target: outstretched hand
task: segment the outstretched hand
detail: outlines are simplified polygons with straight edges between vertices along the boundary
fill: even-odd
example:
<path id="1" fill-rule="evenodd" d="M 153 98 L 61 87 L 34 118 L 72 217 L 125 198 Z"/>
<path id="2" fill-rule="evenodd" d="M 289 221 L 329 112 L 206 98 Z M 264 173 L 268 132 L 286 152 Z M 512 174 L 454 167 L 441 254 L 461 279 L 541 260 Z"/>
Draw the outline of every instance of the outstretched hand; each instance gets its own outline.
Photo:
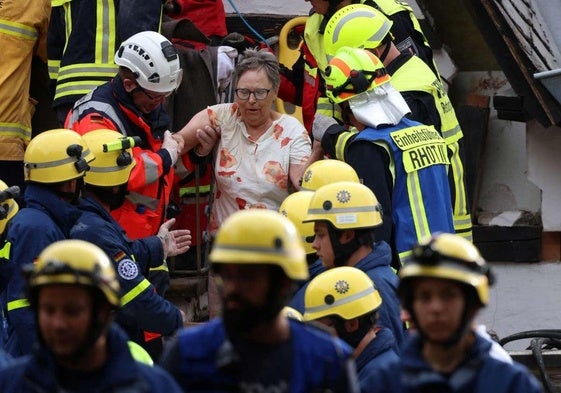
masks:
<path id="1" fill-rule="evenodd" d="M 162 242 L 164 253 L 164 258 L 171 256 L 175 256 L 184 253 L 189 250 L 191 243 L 191 232 L 186 229 L 171 230 L 176 221 L 174 218 L 167 221 L 160 226 L 157 236 Z"/>

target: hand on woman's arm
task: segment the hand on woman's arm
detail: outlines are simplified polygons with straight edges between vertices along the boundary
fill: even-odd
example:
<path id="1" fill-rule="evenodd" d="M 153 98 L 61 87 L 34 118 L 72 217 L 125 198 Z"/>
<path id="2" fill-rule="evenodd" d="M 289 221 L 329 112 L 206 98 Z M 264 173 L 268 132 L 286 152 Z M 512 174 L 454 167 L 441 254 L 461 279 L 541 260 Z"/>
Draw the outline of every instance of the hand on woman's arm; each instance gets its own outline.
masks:
<path id="1" fill-rule="evenodd" d="M 215 123 L 212 127 L 212 122 L 209 116 L 208 109 L 204 109 L 193 116 L 191 119 L 181 130 L 174 134 L 175 137 L 179 137 L 183 139 L 183 148 L 180 153 L 184 154 L 199 145 L 201 145 L 198 149 L 198 154 L 203 155 L 202 153 L 206 151 L 210 152 L 220 135 L 220 129 Z"/>

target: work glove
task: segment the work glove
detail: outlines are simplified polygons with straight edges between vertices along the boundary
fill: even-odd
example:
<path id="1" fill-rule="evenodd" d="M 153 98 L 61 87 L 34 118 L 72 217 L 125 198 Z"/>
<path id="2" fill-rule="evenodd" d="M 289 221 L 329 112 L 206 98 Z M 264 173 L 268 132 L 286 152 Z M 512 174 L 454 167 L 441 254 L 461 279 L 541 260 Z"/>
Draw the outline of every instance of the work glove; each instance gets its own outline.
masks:
<path id="1" fill-rule="evenodd" d="M 176 221 L 174 218 L 167 221 L 161 225 L 156 236 L 161 240 L 164 253 L 164 259 L 168 257 L 175 256 L 184 253 L 190 248 L 191 242 L 191 234 L 189 230 L 185 229 L 171 230 Z"/>
<path id="2" fill-rule="evenodd" d="M 314 139 L 321 142 L 324 134 L 329 127 L 338 123 L 334 118 L 323 115 L 316 113 L 313 121 L 312 128 L 312 132 Z"/>
<path id="3" fill-rule="evenodd" d="M 171 158 L 172 164 L 173 165 L 175 164 L 178 158 L 178 152 L 180 149 L 179 145 L 176 139 L 174 139 L 170 131 L 168 130 L 167 129 L 164 133 L 164 136 L 162 145 L 162 149 L 163 149 L 167 150 Z"/>

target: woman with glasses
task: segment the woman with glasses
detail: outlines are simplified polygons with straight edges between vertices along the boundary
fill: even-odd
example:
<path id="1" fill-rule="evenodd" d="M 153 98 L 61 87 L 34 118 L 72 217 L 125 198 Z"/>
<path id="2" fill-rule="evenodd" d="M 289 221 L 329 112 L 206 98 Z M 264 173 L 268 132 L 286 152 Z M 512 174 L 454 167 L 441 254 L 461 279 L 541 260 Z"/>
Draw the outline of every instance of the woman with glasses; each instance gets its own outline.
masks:
<path id="1" fill-rule="evenodd" d="M 278 211 L 281 204 L 290 191 L 299 188 L 300 179 L 308 163 L 317 158 L 322 158 L 318 151 L 312 158 L 311 141 L 303 125 L 295 117 L 277 112 L 273 108 L 280 82 L 278 59 L 271 52 L 248 49 L 238 63 L 234 72 L 233 81 L 235 88 L 235 102 L 215 105 L 196 114 L 186 126 L 175 135 L 182 135 L 185 144 L 184 151 L 190 150 L 191 160 L 201 161 L 212 155 L 215 173 L 216 185 L 210 220 L 210 232 L 214 232 L 226 218 L 236 211 L 251 208 L 264 208 Z"/>

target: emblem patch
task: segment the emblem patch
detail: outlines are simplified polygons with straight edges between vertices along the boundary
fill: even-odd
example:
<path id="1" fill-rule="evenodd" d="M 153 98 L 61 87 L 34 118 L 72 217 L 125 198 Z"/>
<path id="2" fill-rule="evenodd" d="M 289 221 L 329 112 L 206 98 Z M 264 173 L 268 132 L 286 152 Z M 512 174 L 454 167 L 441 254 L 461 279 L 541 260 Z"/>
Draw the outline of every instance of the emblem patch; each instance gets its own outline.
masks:
<path id="1" fill-rule="evenodd" d="M 126 280 L 131 280 L 137 277 L 139 273 L 138 267 L 135 262 L 129 259 L 124 259 L 119 262 L 117 267 L 117 271 L 120 277 Z"/>
<path id="2" fill-rule="evenodd" d="M 349 192 L 345 190 L 342 190 L 338 192 L 336 196 L 337 200 L 341 203 L 346 203 L 350 201 L 351 197 L 350 193 Z"/>
<path id="3" fill-rule="evenodd" d="M 348 291 L 350 287 L 347 281 L 341 280 L 340 280 L 335 283 L 335 290 L 340 294 L 344 294 Z"/>

